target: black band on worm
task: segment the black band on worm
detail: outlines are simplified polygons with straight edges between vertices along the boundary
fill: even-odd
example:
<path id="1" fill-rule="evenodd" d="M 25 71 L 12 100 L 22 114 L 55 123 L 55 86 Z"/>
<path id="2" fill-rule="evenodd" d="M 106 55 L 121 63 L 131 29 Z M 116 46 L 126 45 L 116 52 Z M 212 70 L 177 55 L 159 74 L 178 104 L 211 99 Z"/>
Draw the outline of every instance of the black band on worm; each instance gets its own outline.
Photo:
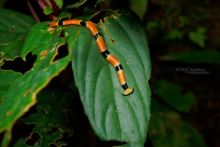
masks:
<path id="1" fill-rule="evenodd" d="M 125 84 L 121 85 L 124 90 L 125 90 L 129 87 L 128 86 L 125 82 Z"/>
<path id="2" fill-rule="evenodd" d="M 64 21 L 66 20 L 70 20 L 67 18 L 61 18 L 63 19 L 59 20 L 58 25 L 61 26 L 62 26 Z"/>
<path id="3" fill-rule="evenodd" d="M 101 53 L 104 58 L 108 58 L 107 57 L 110 53 L 107 49 L 103 52 L 101 52 Z"/>
<path id="4" fill-rule="evenodd" d="M 115 69 L 116 71 L 123 70 L 123 68 L 121 64 L 120 64 L 116 66 Z"/>
<path id="5" fill-rule="evenodd" d="M 97 39 L 100 35 L 101 36 L 100 32 L 99 32 L 95 34 L 94 37 L 97 41 Z"/>
<path id="6" fill-rule="evenodd" d="M 86 21 L 83 21 L 83 19 L 80 23 L 80 25 L 84 26 L 85 28 L 86 26 Z"/>
<path id="7" fill-rule="evenodd" d="M 59 26 L 62 26 L 63 25 L 63 21 L 65 20 L 60 20 L 58 23 Z"/>

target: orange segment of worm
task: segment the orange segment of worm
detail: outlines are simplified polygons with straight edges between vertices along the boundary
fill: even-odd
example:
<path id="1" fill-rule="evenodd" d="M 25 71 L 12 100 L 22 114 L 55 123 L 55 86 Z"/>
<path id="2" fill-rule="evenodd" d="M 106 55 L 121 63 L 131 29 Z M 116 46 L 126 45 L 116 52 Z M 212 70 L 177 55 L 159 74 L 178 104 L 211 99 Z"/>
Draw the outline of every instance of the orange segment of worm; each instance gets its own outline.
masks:
<path id="1" fill-rule="evenodd" d="M 107 56 L 107 59 L 110 63 L 112 65 L 115 67 L 116 67 L 116 65 L 120 64 L 119 61 L 114 55 L 111 54 Z"/>
<path id="2" fill-rule="evenodd" d="M 86 21 L 86 27 L 90 30 L 93 35 L 97 34 L 99 32 L 94 23 L 90 21 Z"/>
<path id="3" fill-rule="evenodd" d="M 100 52 L 104 52 L 106 50 L 106 46 L 104 41 L 102 37 L 100 36 L 99 36 L 96 41 L 98 47 Z"/>
<path id="4" fill-rule="evenodd" d="M 65 20 L 67 21 L 63 21 L 63 25 L 80 25 L 81 20 Z"/>
<path id="5" fill-rule="evenodd" d="M 51 27 L 55 27 L 58 26 L 58 22 L 50 22 L 49 26 Z"/>
<path id="6" fill-rule="evenodd" d="M 117 72 L 118 77 L 120 85 L 121 84 L 122 85 L 126 83 L 125 74 L 124 76 L 124 72 L 125 71 L 121 70 Z"/>

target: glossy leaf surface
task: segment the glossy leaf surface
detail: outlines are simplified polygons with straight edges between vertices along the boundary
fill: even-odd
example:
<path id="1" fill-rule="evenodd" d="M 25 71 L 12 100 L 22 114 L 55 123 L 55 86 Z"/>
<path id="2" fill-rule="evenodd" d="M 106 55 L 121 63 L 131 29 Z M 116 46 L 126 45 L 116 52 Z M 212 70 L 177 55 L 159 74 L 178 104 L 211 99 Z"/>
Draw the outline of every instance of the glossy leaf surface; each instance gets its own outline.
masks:
<path id="1" fill-rule="evenodd" d="M 148 83 L 151 68 L 146 35 L 144 29 L 136 15 L 127 11 L 124 12 L 115 13 L 106 18 L 104 22 L 100 22 L 98 26 L 106 41 L 108 50 L 113 54 L 117 56 L 123 65 L 129 86 L 135 89 L 133 94 L 129 96 L 122 96 L 122 89 L 118 81 L 115 69 L 102 57 L 98 51 L 96 43 L 90 32 L 86 29 L 80 26 L 75 26 L 69 27 L 65 34 L 68 38 L 67 43 L 68 41 L 69 48 L 73 50 L 73 68 L 75 80 L 79 90 L 84 109 L 94 130 L 101 139 L 108 140 L 115 140 L 124 141 L 130 144 L 139 144 L 143 146 L 146 138 L 148 123 L 150 115 L 150 89 Z"/>

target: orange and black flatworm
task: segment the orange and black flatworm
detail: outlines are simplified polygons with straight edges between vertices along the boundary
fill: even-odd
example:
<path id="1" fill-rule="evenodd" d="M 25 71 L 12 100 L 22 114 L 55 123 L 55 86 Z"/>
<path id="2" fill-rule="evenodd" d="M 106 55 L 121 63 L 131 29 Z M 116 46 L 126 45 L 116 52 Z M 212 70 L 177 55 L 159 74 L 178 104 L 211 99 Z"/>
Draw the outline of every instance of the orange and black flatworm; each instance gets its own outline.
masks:
<path id="1" fill-rule="evenodd" d="M 107 50 L 106 45 L 104 39 L 98 30 L 95 24 L 91 21 L 87 21 L 81 20 L 72 19 L 70 20 L 63 20 L 51 22 L 49 25 L 51 27 L 63 26 L 68 25 L 80 25 L 85 27 L 91 32 L 95 39 L 98 47 L 99 51 L 102 55 L 115 69 L 116 70 L 118 79 L 120 84 L 124 90 L 123 95 L 126 96 L 132 94 L 134 90 L 133 88 L 129 88 L 127 83 L 126 80 L 124 72 L 122 65 L 116 57 Z"/>

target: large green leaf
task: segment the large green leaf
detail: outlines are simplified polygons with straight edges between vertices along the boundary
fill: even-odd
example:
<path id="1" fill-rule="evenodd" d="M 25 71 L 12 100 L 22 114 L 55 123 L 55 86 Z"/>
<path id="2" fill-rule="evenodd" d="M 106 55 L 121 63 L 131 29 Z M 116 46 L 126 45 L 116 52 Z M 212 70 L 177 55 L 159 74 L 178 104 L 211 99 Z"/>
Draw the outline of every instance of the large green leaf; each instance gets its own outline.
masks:
<path id="1" fill-rule="evenodd" d="M 0 57 L 0 63 L 2 59 L 1 58 L 8 59 L 13 59 L 19 56 L 25 39 L 32 26 L 34 25 L 35 21 L 31 18 L 26 15 L 10 10 L 2 9 L 0 9 L 0 54 L 4 55 L 1 57 Z"/>
<path id="2" fill-rule="evenodd" d="M 53 35 L 48 29 L 48 24 L 43 23 L 41 24 L 37 24 L 32 30 L 27 39 L 22 51 L 23 58 L 28 52 L 32 52 L 37 55 L 37 59 L 33 67 L 27 72 L 12 82 L 11 81 L 11 85 L 5 92 L 2 96 L 3 100 L 0 105 L 0 113 L 1 111 L 0 120 L 1 120 L 0 127 L 0 132 L 6 131 L 3 139 L 2 146 L 7 146 L 7 145 L 11 138 L 11 129 L 18 118 L 19 118 L 33 106 L 36 102 L 36 96 L 40 90 L 46 86 L 53 77 L 57 75 L 66 67 L 70 60 L 69 56 L 53 61 L 57 53 L 58 47 L 64 43 L 63 39 L 59 39 L 58 35 Z M 56 34 L 60 34 L 60 31 L 57 31 Z M 5 77 L 0 77 L 1 80 Z"/>
<path id="3" fill-rule="evenodd" d="M 71 125 L 69 121 L 68 116 L 70 117 L 73 113 L 71 108 L 73 104 L 73 95 L 64 92 L 59 89 L 48 89 L 50 90 L 45 90 L 40 93 L 38 97 L 37 113 L 32 114 L 28 117 L 25 119 L 25 123 L 28 124 L 34 124 L 35 126 L 33 130 L 33 132 L 38 134 L 41 137 L 33 144 L 40 146 L 50 146 L 50 144 L 55 144 L 53 145 L 60 146 L 65 144 L 61 142 L 60 143 L 59 139 L 63 138 L 65 133 L 66 136 L 72 134 L 72 130 L 69 129 L 68 126 L 70 127 Z"/>
<path id="4" fill-rule="evenodd" d="M 154 146 L 157 147 L 192 147 L 196 146 L 201 147 L 206 147 L 206 146 L 202 137 L 194 127 L 188 123 L 183 120 L 179 114 L 161 105 L 156 101 L 152 98 L 152 115 L 149 127 L 149 135 Z"/>
<path id="5" fill-rule="evenodd" d="M 98 51 L 95 40 L 87 29 L 80 26 L 67 27 L 70 28 L 65 32 L 65 36 L 69 36 L 67 41 L 70 49 L 73 49 L 73 67 L 76 84 L 78 86 L 81 98 L 85 111 L 94 130 L 101 139 L 108 140 L 113 140 L 126 141 L 130 145 L 136 144 L 136 146 L 143 146 L 146 138 L 148 123 L 150 115 L 150 89 L 148 83 L 151 67 L 145 30 L 137 16 L 128 11 L 125 12 L 114 13 L 98 25 L 107 43 L 107 49 L 119 58 L 124 68 L 128 83 L 129 86 L 134 87 L 134 93 L 129 96 L 122 96 L 122 89 L 118 81 L 115 69 L 102 57 Z"/>

